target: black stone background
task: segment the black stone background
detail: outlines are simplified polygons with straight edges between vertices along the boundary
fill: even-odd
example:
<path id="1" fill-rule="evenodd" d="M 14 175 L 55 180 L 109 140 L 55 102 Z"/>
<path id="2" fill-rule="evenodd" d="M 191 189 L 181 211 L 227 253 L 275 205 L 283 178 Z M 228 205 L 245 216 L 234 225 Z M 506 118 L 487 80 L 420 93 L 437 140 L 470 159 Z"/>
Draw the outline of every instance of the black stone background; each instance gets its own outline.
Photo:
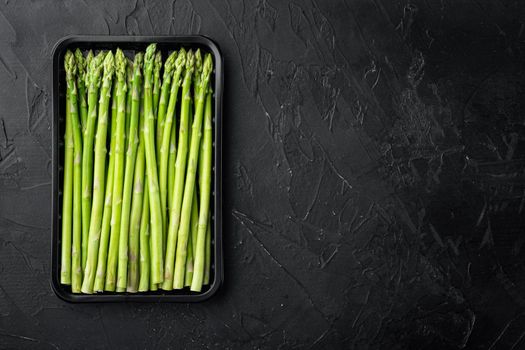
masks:
<path id="1" fill-rule="evenodd" d="M 525 249 L 524 245 L 525 161 L 525 5 L 522 1 L 448 0 L 217 1 L 200 0 L 105 2 L 101 1 L 0 1 L 0 349 L 145 348 L 282 349 L 303 348 L 326 349 L 525 349 Z M 68 304 L 56 298 L 50 286 L 51 114 L 51 50 L 59 38 L 71 34 L 204 34 L 214 39 L 222 49 L 226 68 L 224 110 L 224 235 L 225 283 L 215 298 L 203 304 Z"/>

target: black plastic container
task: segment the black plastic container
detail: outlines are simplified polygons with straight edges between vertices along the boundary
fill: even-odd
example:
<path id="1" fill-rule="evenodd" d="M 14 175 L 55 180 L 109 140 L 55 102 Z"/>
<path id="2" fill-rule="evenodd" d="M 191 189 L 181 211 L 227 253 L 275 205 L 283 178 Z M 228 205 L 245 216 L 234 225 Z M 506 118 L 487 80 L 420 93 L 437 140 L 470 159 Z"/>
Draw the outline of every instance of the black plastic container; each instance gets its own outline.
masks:
<path id="1" fill-rule="evenodd" d="M 65 301 L 74 302 L 114 302 L 129 301 L 152 302 L 194 302 L 206 300 L 217 291 L 223 280 L 222 245 L 222 210 L 221 187 L 221 142 L 222 128 L 221 117 L 222 111 L 223 67 L 222 57 L 218 47 L 212 40 L 203 36 L 70 36 L 60 40 L 56 45 L 53 52 L 53 90 L 52 159 L 53 163 L 52 176 L 52 286 L 56 294 Z M 199 48 L 207 52 L 211 52 L 214 60 L 214 72 L 212 76 L 211 83 L 214 89 L 214 155 L 211 208 L 213 214 L 212 225 L 212 270 L 210 276 L 210 284 L 203 287 L 203 291 L 198 293 L 192 292 L 187 287 L 181 290 L 138 293 L 113 293 L 107 292 L 89 295 L 72 293 L 70 287 L 60 284 L 60 262 L 62 195 L 64 149 L 63 137 L 65 129 L 65 99 L 66 93 L 65 74 L 63 63 L 66 50 L 79 48 L 83 50 L 115 50 L 118 46 L 125 52 L 143 50 L 151 43 L 156 43 L 158 50 L 162 51 L 163 57 L 167 57 L 168 52 L 182 47 L 189 48 Z"/>

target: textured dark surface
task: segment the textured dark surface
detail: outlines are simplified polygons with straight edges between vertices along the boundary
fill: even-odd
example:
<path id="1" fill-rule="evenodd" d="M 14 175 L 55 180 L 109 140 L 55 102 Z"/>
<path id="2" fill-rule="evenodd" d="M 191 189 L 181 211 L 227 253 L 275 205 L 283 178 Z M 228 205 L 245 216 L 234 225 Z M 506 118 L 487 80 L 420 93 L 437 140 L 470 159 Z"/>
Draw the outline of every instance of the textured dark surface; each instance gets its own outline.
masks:
<path id="1" fill-rule="evenodd" d="M 523 210 L 525 203 L 525 72 L 524 68 L 525 6 L 516 1 L 300 1 L 230 1 L 120 2 L 4 1 L 0 2 L 0 274 L 0 348 L 219 348 L 227 348 L 476 349 L 525 349 L 525 244 Z M 203 304 L 134 304 L 74 305 L 60 301 L 50 288 L 50 250 L 51 50 L 57 39 L 69 34 L 191 34 L 210 35 L 222 49 L 226 69 L 224 111 L 224 216 L 225 284 L 217 296 Z"/>

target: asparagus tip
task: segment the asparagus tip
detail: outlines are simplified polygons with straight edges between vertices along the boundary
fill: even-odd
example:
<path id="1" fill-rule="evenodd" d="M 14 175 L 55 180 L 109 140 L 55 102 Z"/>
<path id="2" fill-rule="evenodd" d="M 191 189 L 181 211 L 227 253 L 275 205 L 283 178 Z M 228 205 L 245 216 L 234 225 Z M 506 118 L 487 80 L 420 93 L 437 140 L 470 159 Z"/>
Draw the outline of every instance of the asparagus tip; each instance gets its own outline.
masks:
<path id="1" fill-rule="evenodd" d="M 114 63 L 116 74 L 118 81 L 125 81 L 127 76 L 127 60 L 123 52 L 120 48 L 118 48 L 115 55 L 114 59 Z"/>
<path id="2" fill-rule="evenodd" d="M 161 68 L 162 68 L 162 55 L 160 51 L 157 51 L 155 55 L 154 66 L 154 70 L 155 76 L 159 76 Z"/>
<path id="3" fill-rule="evenodd" d="M 144 57 L 144 66 L 152 64 L 155 56 L 156 46 L 156 44 L 155 43 L 151 43 L 146 49 L 146 51 Z"/>
<path id="4" fill-rule="evenodd" d="M 106 81 L 110 81 L 115 70 L 115 61 L 113 53 L 110 50 L 105 56 L 103 65 L 104 71 L 103 80 Z"/>
<path id="5" fill-rule="evenodd" d="M 134 68 L 133 66 L 133 62 L 131 59 L 127 58 L 126 57 L 127 72 L 127 76 L 128 84 L 130 85 L 132 84 Z"/>
<path id="6" fill-rule="evenodd" d="M 202 63 L 203 65 L 202 57 L 200 49 L 197 49 L 194 55 L 195 59 L 195 72 L 196 72 L 200 73 L 202 69 Z"/>
<path id="7" fill-rule="evenodd" d="M 186 58 L 186 70 L 193 72 L 194 68 L 195 58 L 193 51 L 191 49 L 187 51 Z"/>
<path id="8" fill-rule="evenodd" d="M 89 64 L 94 57 L 94 54 L 92 50 L 89 50 L 86 56 L 86 64 Z"/>
<path id="9" fill-rule="evenodd" d="M 72 79 L 75 75 L 77 71 L 77 67 L 74 54 L 69 50 L 67 50 L 65 54 L 64 60 L 64 64 L 67 77 L 67 79 Z"/>
<path id="10" fill-rule="evenodd" d="M 177 60 L 179 56 L 176 50 L 169 55 L 164 64 L 164 80 L 166 80 L 168 76 L 172 75 L 173 70 L 176 65 Z"/>
<path id="11" fill-rule="evenodd" d="M 213 62 L 211 54 L 207 53 L 204 60 L 201 78 L 203 84 L 207 86 L 208 81 L 209 81 L 211 73 L 213 69 Z"/>
<path id="12" fill-rule="evenodd" d="M 134 69 L 138 69 L 139 71 L 142 67 L 144 58 L 144 53 L 140 52 L 138 52 L 135 56 L 133 65 L 134 67 Z"/>
<path id="13" fill-rule="evenodd" d="M 183 48 L 181 48 L 178 53 L 177 58 L 175 62 L 175 66 L 177 70 L 182 70 L 184 67 L 186 63 L 186 57 L 187 53 L 185 49 Z"/>
<path id="14" fill-rule="evenodd" d="M 75 59 L 77 66 L 77 70 L 79 74 L 79 76 L 82 76 L 84 74 L 85 66 L 86 62 L 81 50 L 78 48 L 77 48 L 74 53 Z"/>

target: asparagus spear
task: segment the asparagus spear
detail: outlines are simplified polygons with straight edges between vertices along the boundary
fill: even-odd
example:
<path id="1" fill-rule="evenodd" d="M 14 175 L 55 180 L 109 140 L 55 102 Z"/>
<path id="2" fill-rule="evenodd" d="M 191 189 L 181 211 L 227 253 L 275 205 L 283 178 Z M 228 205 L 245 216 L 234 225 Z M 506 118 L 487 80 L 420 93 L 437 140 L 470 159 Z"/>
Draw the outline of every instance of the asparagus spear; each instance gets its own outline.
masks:
<path id="1" fill-rule="evenodd" d="M 135 176 L 135 187 L 134 184 L 134 178 L 136 162 L 140 161 L 137 157 L 137 149 L 139 142 L 138 127 L 139 123 L 140 95 L 140 90 L 142 82 L 142 76 L 143 54 L 139 52 L 135 57 L 134 69 L 133 74 L 131 115 L 129 133 L 129 139 L 126 157 L 126 166 L 124 178 L 124 192 L 121 221 L 118 274 L 117 288 L 125 288 L 128 283 L 128 254 L 129 252 L 130 267 L 137 267 L 138 247 L 138 240 L 139 234 L 142 203 L 144 165 L 142 165 L 141 176 Z M 137 276 L 134 271 L 132 291 L 136 291 L 138 274 Z M 132 247 L 128 246 L 128 240 L 132 240 Z M 132 208 L 132 193 L 133 195 L 133 211 Z M 130 228 L 130 219 L 132 223 Z"/>
<path id="2" fill-rule="evenodd" d="M 192 127 L 192 135 L 190 148 L 188 158 L 188 167 L 186 173 L 183 201 L 180 217 L 180 222 L 178 234 L 178 241 L 176 255 L 173 286 L 174 289 L 181 289 L 184 285 L 184 278 L 185 264 L 187 253 L 187 247 L 188 235 L 191 215 L 191 208 L 195 187 L 197 164 L 199 153 L 205 96 L 212 69 L 212 62 L 211 55 L 207 54 L 204 60 L 200 84 L 197 88 L 198 94 L 198 98 L 196 101 L 194 119 Z M 201 212 L 205 208 L 205 204 L 201 204 Z"/>
<path id="3" fill-rule="evenodd" d="M 125 77 L 125 61 L 122 51 L 118 50 L 114 58 L 111 52 L 113 64 L 113 72 L 117 73 L 118 82 L 116 82 L 115 93 L 117 107 L 116 120 L 112 134 L 114 131 L 114 142 L 112 146 L 115 146 L 111 150 L 111 157 L 114 157 L 112 173 L 112 187 L 107 186 L 106 192 L 107 196 L 111 190 L 111 236 L 115 234 L 115 220 L 115 212 L 120 202 L 118 190 L 118 180 L 121 172 L 123 153 L 123 139 L 122 137 L 123 129 L 125 98 L 125 93 L 122 86 L 122 71 Z M 109 88 L 105 91 L 106 95 L 102 95 L 103 87 L 101 90 L 101 102 L 99 114 L 104 113 L 105 120 L 99 120 L 99 124 L 97 128 L 97 145 L 104 143 L 100 147 L 105 150 L 107 127 L 107 107 L 102 105 L 104 98 L 107 98 L 107 103 L 109 103 Z M 111 278 L 114 274 L 112 268 L 111 248 L 112 236 L 111 239 L 107 264 L 106 279 Z M 89 290 L 93 288 L 93 282 L 89 281 L 87 285 L 84 277 L 83 291 L 85 284 L 85 289 Z M 99 132 L 102 132 L 103 138 L 99 140 Z M 100 230 L 104 229 L 106 235 L 106 228 L 101 226 Z M 98 244 L 96 249 L 101 250 Z M 99 203 L 94 203 L 93 208 Z M 108 86 L 110 87 L 112 81 L 110 81 Z M 91 241 L 91 231 L 90 232 L 90 243 Z M 106 288 L 109 282 L 106 281 Z M 104 178 L 101 174 L 99 178 Z M 93 256 L 97 258 L 99 254 Z M 102 201 L 99 206 L 102 207 Z M 99 236 L 103 236 L 100 232 Z M 105 247 L 103 249 L 105 253 Z M 124 103 L 121 102 L 123 99 Z M 97 263 L 98 266 L 98 258 Z"/>
<path id="4" fill-rule="evenodd" d="M 150 44 L 146 50 L 144 61 L 144 111 L 146 120 L 144 130 L 145 145 L 146 165 L 148 182 L 149 200 L 151 220 L 151 234 L 152 248 L 150 252 L 152 268 L 151 283 L 159 283 L 163 281 L 163 265 L 162 242 L 162 217 L 160 203 L 159 189 L 157 167 L 155 148 L 155 124 L 152 100 L 152 79 L 153 61 L 156 48 L 156 44 Z"/>
<path id="5" fill-rule="evenodd" d="M 86 64 L 86 60 L 83 55 L 80 49 L 77 48 L 74 53 L 77 70 L 76 76 L 77 92 L 78 96 L 77 97 L 78 101 L 77 103 L 80 107 L 81 132 L 83 132 L 85 129 L 87 118 L 88 113 L 86 95 L 86 85 L 85 78 Z"/>
<path id="6" fill-rule="evenodd" d="M 97 120 L 98 94 L 101 83 L 101 77 L 104 60 L 106 53 L 102 51 L 94 57 L 90 59 L 89 53 L 87 59 L 90 63 L 86 77 L 86 81 L 88 85 L 88 118 L 83 141 L 82 168 L 82 260 L 82 269 L 85 269 L 87 257 L 88 242 L 88 238 L 90 227 L 91 207 L 93 180 L 93 147 L 96 124 Z"/>
<path id="7" fill-rule="evenodd" d="M 134 170 L 138 143 L 139 104 L 140 94 L 140 88 L 142 80 L 142 69 L 143 53 L 138 53 L 135 57 L 135 61 L 132 75 L 131 100 L 131 108 L 130 117 L 128 120 L 128 144 L 126 156 L 126 165 L 124 177 L 123 198 L 120 223 L 120 241 L 118 251 L 118 266 L 117 291 L 124 291 L 127 285 L 128 259 L 128 249 L 130 222 L 130 216 Z M 142 203 L 137 203 L 140 208 Z"/>
<path id="8" fill-rule="evenodd" d="M 201 291 L 204 277 L 204 273 L 206 254 L 206 237 L 209 218 L 209 210 L 211 191 L 211 175 L 212 153 L 212 95 L 210 91 L 206 97 L 206 103 L 204 117 L 204 135 L 202 145 L 202 153 L 203 157 L 199 161 L 203 164 L 200 183 L 200 208 L 197 238 L 195 252 L 195 259 L 193 279 L 191 286 L 191 291 Z"/>
<path id="9" fill-rule="evenodd" d="M 114 182 L 115 147 L 117 113 L 117 97 L 116 99 L 117 84 L 113 84 L 112 90 L 111 107 L 110 143 L 109 162 L 106 180 L 106 187 L 102 223 L 101 234 L 98 257 L 97 268 L 94 285 L 94 291 L 101 292 L 104 290 L 107 264 L 108 246 L 110 235 L 112 208 L 112 201 Z"/>
<path id="10" fill-rule="evenodd" d="M 65 57 L 65 63 L 67 90 L 68 95 L 69 111 L 66 115 L 69 119 L 74 144 L 73 167 L 73 223 L 72 246 L 72 276 L 71 281 L 73 294 L 80 292 L 82 280 L 81 257 L 81 232 L 82 228 L 81 223 L 81 170 L 82 144 L 81 127 L 78 114 L 77 93 L 77 89 L 75 80 L 77 72 L 77 64 L 73 52 L 67 51 Z"/>
<path id="11" fill-rule="evenodd" d="M 171 69 L 175 68 L 173 76 L 173 81 L 171 88 L 168 107 L 163 121 L 161 142 L 159 158 L 160 157 L 159 177 L 161 205 L 163 217 L 163 227 L 167 228 L 167 190 L 168 184 L 167 180 L 168 172 L 168 160 L 173 119 L 180 85 L 180 78 L 184 67 L 186 63 L 186 53 L 184 49 L 181 49 L 178 56 L 173 55 L 174 59 Z"/>
<path id="12" fill-rule="evenodd" d="M 168 234 L 166 248 L 165 270 L 164 281 L 161 288 L 165 290 L 173 290 L 173 272 L 175 255 L 175 251 L 177 243 L 177 235 L 180 219 L 180 211 L 182 199 L 187 156 L 188 140 L 188 125 L 191 96 L 190 92 L 192 80 L 192 75 L 194 67 L 194 55 L 192 50 L 189 50 L 186 55 L 186 67 L 182 87 L 182 96 L 180 118 L 179 135 L 177 151 L 175 177 L 173 189 L 172 208 L 170 208 L 170 212 Z"/>
<path id="13" fill-rule="evenodd" d="M 157 118 L 160 93 L 161 84 L 160 77 L 160 73 L 162 66 L 162 55 L 160 51 L 157 51 L 154 58 L 153 67 L 153 89 L 152 93 L 153 105 L 153 110 L 154 118 Z"/>
<path id="14" fill-rule="evenodd" d="M 99 111 L 96 136 L 93 175 L 93 200 L 90 221 L 86 266 L 84 272 L 84 277 L 82 285 L 82 292 L 90 295 L 93 291 L 93 287 L 98 254 L 102 220 L 105 182 L 106 142 L 107 137 L 108 109 L 111 92 L 111 87 L 114 70 L 114 58 L 112 53 L 108 52 L 105 56 L 103 65 L 104 70 L 100 92 Z"/>
<path id="15" fill-rule="evenodd" d="M 67 285 L 71 284 L 71 251 L 72 229 L 72 211 L 73 189 L 73 167 L 74 145 L 74 141 L 73 139 L 70 113 L 70 95 L 68 90 L 66 97 L 66 122 L 64 138 L 65 142 L 64 159 L 63 197 L 62 210 L 61 252 L 61 283 Z"/>

